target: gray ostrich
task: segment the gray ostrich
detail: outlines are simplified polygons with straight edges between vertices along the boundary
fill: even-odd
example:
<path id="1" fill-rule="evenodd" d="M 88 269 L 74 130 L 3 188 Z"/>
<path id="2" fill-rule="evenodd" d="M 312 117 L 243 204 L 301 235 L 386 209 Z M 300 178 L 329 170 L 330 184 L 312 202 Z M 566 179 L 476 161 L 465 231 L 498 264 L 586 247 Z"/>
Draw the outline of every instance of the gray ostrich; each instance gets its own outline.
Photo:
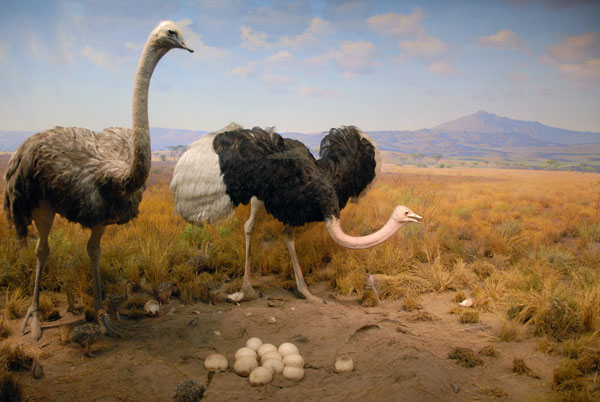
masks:
<path id="1" fill-rule="evenodd" d="M 87 244 L 87 251 L 92 265 L 94 280 L 94 307 L 96 311 L 102 309 L 102 299 L 99 269 L 100 241 L 107 224 L 124 224 L 138 215 L 138 208 L 149 172 L 151 159 L 148 113 L 148 94 L 150 78 L 159 60 L 172 48 L 181 48 L 193 52 L 185 43 L 176 25 L 171 21 L 162 21 L 150 34 L 143 50 L 135 76 L 132 107 L 133 111 L 132 129 L 111 127 L 97 133 L 87 129 L 58 127 L 38 133 L 25 140 L 10 160 L 5 178 L 4 210 L 9 220 L 14 224 L 18 237 L 24 242 L 28 232 L 28 225 L 33 221 L 39 234 L 36 249 L 37 263 L 33 299 L 22 324 L 23 333 L 31 318 L 31 335 L 38 341 L 42 334 L 38 308 L 40 280 L 43 268 L 49 254 L 48 236 L 56 213 L 91 230 L 91 235 Z M 111 326 L 107 315 L 103 320 L 108 334 L 118 336 L 117 332 Z"/>

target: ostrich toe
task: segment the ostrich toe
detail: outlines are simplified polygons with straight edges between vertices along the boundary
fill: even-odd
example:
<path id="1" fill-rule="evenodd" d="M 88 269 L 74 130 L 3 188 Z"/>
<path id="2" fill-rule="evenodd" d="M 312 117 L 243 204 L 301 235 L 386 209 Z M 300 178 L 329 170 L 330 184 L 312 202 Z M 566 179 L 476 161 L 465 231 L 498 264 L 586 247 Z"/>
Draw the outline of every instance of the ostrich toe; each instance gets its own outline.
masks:
<path id="1" fill-rule="evenodd" d="M 250 282 L 251 281 L 244 280 L 243 283 L 241 291 L 242 291 L 244 295 L 244 299 L 249 301 L 250 300 L 254 300 L 258 298 L 258 294 L 252 286 Z"/>
<path id="2" fill-rule="evenodd" d="M 35 309 L 32 305 L 28 310 L 26 315 L 23 321 L 21 328 L 22 333 L 24 334 L 28 323 L 29 323 L 31 336 L 36 342 L 40 339 L 42 335 L 41 325 L 39 315 L 39 310 Z"/>

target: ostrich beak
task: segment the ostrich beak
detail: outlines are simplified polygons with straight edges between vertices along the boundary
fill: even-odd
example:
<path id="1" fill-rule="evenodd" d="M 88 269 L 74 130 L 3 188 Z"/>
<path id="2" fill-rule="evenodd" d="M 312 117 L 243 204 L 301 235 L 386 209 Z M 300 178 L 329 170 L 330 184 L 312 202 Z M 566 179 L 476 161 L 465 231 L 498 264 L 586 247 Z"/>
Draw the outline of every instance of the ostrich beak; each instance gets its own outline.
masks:
<path id="1" fill-rule="evenodd" d="M 421 216 L 414 213 L 412 213 L 407 216 L 407 217 L 410 222 L 418 223 L 422 223 L 419 221 L 423 218 Z"/>
<path id="2" fill-rule="evenodd" d="M 190 48 L 182 41 L 180 41 L 180 46 L 181 48 L 186 50 L 190 52 L 190 53 L 194 53 L 194 50 Z"/>

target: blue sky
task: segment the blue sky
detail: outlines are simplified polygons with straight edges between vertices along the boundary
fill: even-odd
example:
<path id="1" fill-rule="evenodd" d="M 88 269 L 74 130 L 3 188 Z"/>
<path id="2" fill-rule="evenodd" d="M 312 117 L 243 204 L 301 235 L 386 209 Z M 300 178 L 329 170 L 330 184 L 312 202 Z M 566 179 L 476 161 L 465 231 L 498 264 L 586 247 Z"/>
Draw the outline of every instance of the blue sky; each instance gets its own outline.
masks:
<path id="1" fill-rule="evenodd" d="M 365 130 L 425 129 L 482 110 L 516 119 L 538 121 L 551 126 L 584 131 L 600 131 L 600 0 L 357 1 L 127 0 L 54 1 L 0 0 L 0 130 L 42 130 L 58 125 L 87 127 L 96 130 L 111 126 L 130 126 L 132 82 L 141 48 L 151 30 L 160 20 L 171 19 L 178 23 L 194 54 L 175 49 L 161 60 L 151 81 L 149 116 L 151 126 L 203 130 L 216 130 L 234 121 L 245 126 L 275 126 L 280 131 L 320 132 L 335 126 L 354 124 Z"/>

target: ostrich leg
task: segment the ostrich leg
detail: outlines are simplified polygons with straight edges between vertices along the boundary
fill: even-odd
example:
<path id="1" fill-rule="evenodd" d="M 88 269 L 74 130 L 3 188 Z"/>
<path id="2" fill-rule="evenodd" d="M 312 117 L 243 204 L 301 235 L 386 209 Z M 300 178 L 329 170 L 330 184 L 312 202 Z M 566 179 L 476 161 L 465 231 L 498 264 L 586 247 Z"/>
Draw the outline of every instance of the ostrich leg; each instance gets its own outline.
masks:
<path id="1" fill-rule="evenodd" d="M 94 307 L 97 314 L 103 307 L 102 302 L 101 279 L 99 269 L 99 262 L 101 254 L 100 241 L 106 227 L 105 225 L 97 225 L 91 229 L 91 234 L 87 246 L 87 250 L 92 266 L 94 286 L 93 285 Z M 114 328 L 108 315 L 104 315 L 97 318 L 103 320 L 106 335 L 116 337 L 120 337 L 120 335 Z"/>
<path id="2" fill-rule="evenodd" d="M 37 242 L 36 249 L 37 264 L 32 304 L 29 308 L 23 321 L 21 331 L 24 332 L 29 320 L 31 319 L 31 334 L 36 342 L 42 337 L 41 325 L 39 315 L 39 298 L 41 277 L 43 268 L 49 255 L 49 249 L 48 238 L 53 222 L 55 215 L 54 210 L 46 204 L 42 204 L 38 209 L 32 212 L 34 222 L 39 234 L 39 238 Z"/>
<path id="3" fill-rule="evenodd" d="M 326 304 L 327 302 L 325 300 L 313 295 L 309 290 L 305 282 L 297 256 L 295 249 L 294 234 L 293 227 L 286 225 L 284 231 L 284 240 L 288 248 L 292 262 L 293 267 L 294 271 L 297 291 L 304 297 L 309 301 L 317 303 L 321 303 Z"/>
<path id="4" fill-rule="evenodd" d="M 245 270 L 243 280 L 242 290 L 245 299 L 250 300 L 256 299 L 258 296 L 251 283 L 250 276 L 251 258 L 250 254 L 251 242 L 251 237 L 255 222 L 259 214 L 262 210 L 264 206 L 264 203 L 255 197 L 251 197 L 251 211 L 250 216 L 244 225 L 245 231 Z"/>

